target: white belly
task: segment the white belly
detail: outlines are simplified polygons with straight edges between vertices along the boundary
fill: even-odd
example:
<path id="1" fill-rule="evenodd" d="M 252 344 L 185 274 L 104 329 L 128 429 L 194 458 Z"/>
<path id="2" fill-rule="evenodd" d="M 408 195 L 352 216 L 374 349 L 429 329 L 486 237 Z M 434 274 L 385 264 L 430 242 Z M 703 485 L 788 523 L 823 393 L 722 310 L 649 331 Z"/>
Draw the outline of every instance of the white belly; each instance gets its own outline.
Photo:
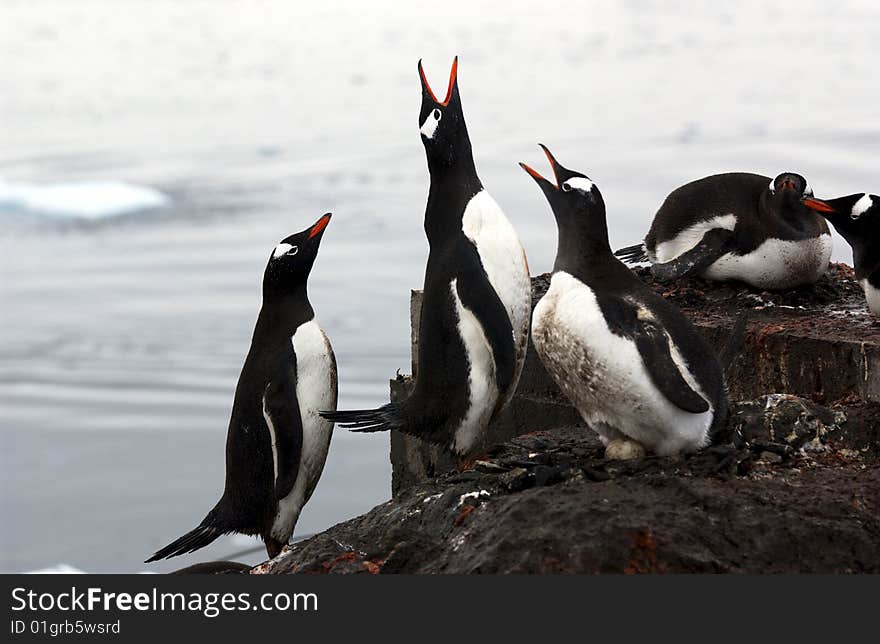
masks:
<path id="1" fill-rule="evenodd" d="M 531 305 L 531 282 L 525 253 L 515 230 L 490 194 L 484 190 L 472 198 L 465 209 L 462 224 L 464 234 L 475 243 L 479 256 L 492 286 L 507 309 L 513 330 L 516 364 L 513 382 L 509 390 L 502 393 L 506 403 L 512 397 L 519 379 L 527 350 Z"/>
<path id="2" fill-rule="evenodd" d="M 826 272 L 832 251 L 832 240 L 830 235 L 822 235 L 814 239 L 798 241 L 768 239 L 752 252 L 745 255 L 725 254 L 706 269 L 703 274 L 706 278 L 719 281 L 730 280 L 741 280 L 758 288 L 771 289 L 783 289 L 815 282 Z"/>
<path id="3" fill-rule="evenodd" d="M 874 315 L 880 316 L 880 290 L 870 284 L 867 279 L 862 279 L 860 282 L 866 297 L 868 309 Z"/>
<path id="4" fill-rule="evenodd" d="M 498 401 L 499 393 L 496 383 L 494 356 L 482 327 L 477 319 L 462 303 L 457 291 L 457 280 L 453 280 L 450 286 L 458 316 L 458 330 L 463 342 L 468 362 L 468 389 L 469 393 L 468 408 L 464 418 L 454 434 L 454 450 L 460 454 L 467 454 L 477 442 L 490 420 Z"/>
<path id="5" fill-rule="evenodd" d="M 279 502 L 271 536 L 283 542 L 289 540 L 302 509 L 314 490 L 324 466 L 332 434 L 333 424 L 319 416 L 318 411 L 329 410 L 335 411 L 337 406 L 337 389 L 335 360 L 329 341 L 315 320 L 311 320 L 298 328 L 291 340 L 297 359 L 297 395 L 303 431 L 303 442 L 297 478 L 290 493 Z"/>
<path id="6" fill-rule="evenodd" d="M 535 308 L 532 323 L 532 338 L 538 354 L 548 371 L 588 424 L 595 426 L 604 423 L 644 445 L 648 449 L 662 455 L 695 450 L 706 444 L 714 413 L 712 405 L 686 367 L 683 359 L 673 344 L 671 348 L 672 356 L 686 382 L 710 403 L 709 411 L 696 414 L 683 411 L 668 401 L 652 382 L 634 342 L 611 332 L 602 314 L 593 291 L 568 273 L 558 272 L 552 278 L 550 288 Z"/>

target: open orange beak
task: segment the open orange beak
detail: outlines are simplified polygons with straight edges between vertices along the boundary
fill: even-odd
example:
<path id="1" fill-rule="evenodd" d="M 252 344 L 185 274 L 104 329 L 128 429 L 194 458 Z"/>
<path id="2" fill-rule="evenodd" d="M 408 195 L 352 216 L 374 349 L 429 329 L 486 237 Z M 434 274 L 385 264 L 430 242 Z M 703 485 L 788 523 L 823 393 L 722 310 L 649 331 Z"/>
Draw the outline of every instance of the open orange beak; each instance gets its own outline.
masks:
<path id="1" fill-rule="evenodd" d="M 539 143 L 549 162 L 554 175 L 555 183 L 547 179 L 534 169 L 528 165 L 521 162 L 519 165 L 529 174 L 535 179 L 539 181 L 544 181 L 553 187 L 558 190 L 558 177 L 557 168 L 558 164 L 552 154 L 546 146 Z"/>
<path id="2" fill-rule="evenodd" d="M 450 73 L 448 86 L 445 99 L 441 102 L 437 99 L 429 84 L 425 74 L 420 60 L 418 64 L 418 69 L 424 86 L 427 90 L 433 101 L 443 107 L 447 106 L 451 98 L 453 89 L 457 76 L 457 71 L 458 59 L 456 55 L 454 59 Z"/>
<path id="3" fill-rule="evenodd" d="M 807 198 L 802 201 L 803 205 L 812 210 L 822 213 L 831 213 L 836 212 L 834 208 L 824 201 L 812 198 Z"/>
<path id="4" fill-rule="evenodd" d="M 312 228 L 309 234 L 309 239 L 312 239 L 323 231 L 329 223 L 332 216 L 332 213 L 327 213 L 320 218 L 315 224 Z"/>

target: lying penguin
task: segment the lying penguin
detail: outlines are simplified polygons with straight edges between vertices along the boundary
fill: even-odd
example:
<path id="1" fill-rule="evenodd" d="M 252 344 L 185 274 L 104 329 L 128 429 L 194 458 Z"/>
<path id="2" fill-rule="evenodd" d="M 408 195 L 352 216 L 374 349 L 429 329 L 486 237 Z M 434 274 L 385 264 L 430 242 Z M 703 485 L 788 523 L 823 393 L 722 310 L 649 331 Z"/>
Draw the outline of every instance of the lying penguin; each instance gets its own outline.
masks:
<path id="1" fill-rule="evenodd" d="M 314 490 L 324 467 L 332 433 L 332 424 L 318 416 L 319 410 L 335 409 L 337 401 L 337 373 L 335 359 L 330 343 L 317 322 L 307 294 L 307 280 L 316 257 L 322 236 L 331 216 L 329 212 L 307 229 L 284 239 L 275 247 L 268 261 L 263 280 L 263 302 L 256 324 L 251 345 L 237 384 L 226 444 L 226 484 L 222 498 L 195 529 L 156 552 L 147 562 L 186 554 L 207 546 L 222 535 L 233 532 L 261 536 L 269 557 L 276 557 L 288 542 L 302 509 Z"/>
<path id="2" fill-rule="evenodd" d="M 525 255 L 516 232 L 502 210 L 481 183 L 476 170 L 458 88 L 456 58 L 451 71 L 446 95 L 442 102 L 432 92 L 419 62 L 422 96 L 419 124 L 430 176 L 430 189 L 423 223 L 430 248 L 425 275 L 418 346 L 418 369 L 411 395 L 404 401 L 387 404 L 377 409 L 344 411 L 321 414 L 326 418 L 358 433 L 397 430 L 448 448 L 464 458 L 484 447 L 486 427 L 513 396 L 521 373 L 527 349 L 531 298 L 531 284 Z"/>
<path id="3" fill-rule="evenodd" d="M 810 197 L 803 202 L 805 206 L 822 214 L 852 247 L 855 272 L 857 279 L 865 294 L 869 311 L 874 315 L 880 316 L 880 196 L 863 193 L 859 193 L 830 200 L 821 200 Z"/>
<path id="4" fill-rule="evenodd" d="M 713 351 L 678 309 L 647 287 L 612 253 L 608 240 L 605 205 L 598 187 L 584 174 L 566 169 L 542 146 L 553 170 L 556 185 L 525 164 L 520 164 L 539 184 L 551 206 L 558 228 L 558 245 L 550 287 L 535 307 L 532 319 L 532 341 L 544 366 L 606 446 L 606 459 L 636 458 L 646 449 L 663 456 L 700 449 L 725 426 L 727 405 L 722 369 Z"/>
<path id="5" fill-rule="evenodd" d="M 832 240 L 826 221 L 802 203 L 813 196 L 813 191 L 803 176 L 785 172 L 772 180 L 765 176 L 747 173 L 728 173 L 708 177 L 689 183 L 673 191 L 662 204 L 643 243 L 618 250 L 615 254 L 627 262 L 650 261 L 652 273 L 658 280 L 667 281 L 696 274 L 711 280 L 739 280 L 761 289 L 779 290 L 812 283 L 818 280 L 827 270 L 832 250 Z"/>

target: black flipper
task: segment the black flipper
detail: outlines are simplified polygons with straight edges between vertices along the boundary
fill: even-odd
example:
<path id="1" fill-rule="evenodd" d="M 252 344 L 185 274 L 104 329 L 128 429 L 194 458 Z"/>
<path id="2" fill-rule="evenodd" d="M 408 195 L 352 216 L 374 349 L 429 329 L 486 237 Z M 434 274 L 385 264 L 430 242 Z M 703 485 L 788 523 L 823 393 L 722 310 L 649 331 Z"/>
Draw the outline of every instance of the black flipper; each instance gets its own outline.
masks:
<path id="1" fill-rule="evenodd" d="M 512 325 L 506 308 L 490 283 L 475 246 L 470 240 L 465 239 L 461 245 L 461 251 L 459 255 L 462 259 L 458 270 L 456 289 L 462 305 L 476 317 L 482 328 L 494 356 L 496 384 L 503 396 L 513 382 L 516 366 L 516 360 Z"/>
<path id="2" fill-rule="evenodd" d="M 622 248 L 614 252 L 615 257 L 616 256 L 626 263 L 636 263 L 649 261 L 644 242 L 639 244 Z"/>
<path id="3" fill-rule="evenodd" d="M 193 552 L 208 545 L 221 536 L 229 532 L 203 523 L 199 526 L 158 551 L 144 562 L 149 563 L 160 560 Z"/>
<path id="4" fill-rule="evenodd" d="M 668 262 L 652 264 L 651 269 L 652 275 L 658 280 L 664 282 L 699 273 L 729 251 L 731 242 L 733 238 L 733 231 L 721 228 L 715 228 L 706 232 L 702 238 L 694 247 Z"/>
<path id="5" fill-rule="evenodd" d="M 615 296 L 603 296 L 598 299 L 603 314 L 610 329 L 615 333 L 634 341 L 652 382 L 669 401 L 682 410 L 692 413 L 702 413 L 708 411 L 709 403 L 687 383 L 671 355 L 670 338 L 661 325 L 637 303 L 622 300 Z"/>
<path id="6" fill-rule="evenodd" d="M 296 366 L 295 355 L 291 348 L 291 356 L 282 362 L 277 376 L 269 382 L 264 392 L 263 403 L 263 410 L 267 423 L 271 421 L 275 443 L 274 453 L 277 459 L 277 476 L 275 482 L 276 499 L 282 499 L 292 490 L 298 475 L 302 449 L 303 435 L 301 415 L 296 392 Z"/>
<path id="7" fill-rule="evenodd" d="M 695 391 L 691 387 L 685 380 L 671 356 L 668 336 L 660 327 L 652 323 L 645 323 L 637 333 L 635 339 L 636 345 L 653 382 L 665 397 L 682 410 L 692 413 L 702 413 L 708 411 L 709 405 L 707 401 Z"/>

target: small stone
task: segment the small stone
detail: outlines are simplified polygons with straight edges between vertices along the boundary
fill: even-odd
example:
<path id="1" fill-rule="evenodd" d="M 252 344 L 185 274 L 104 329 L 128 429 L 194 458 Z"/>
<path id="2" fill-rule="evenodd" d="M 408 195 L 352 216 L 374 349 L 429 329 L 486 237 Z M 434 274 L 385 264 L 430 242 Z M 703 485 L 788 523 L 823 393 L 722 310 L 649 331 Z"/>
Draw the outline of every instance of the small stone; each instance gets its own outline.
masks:
<path id="1" fill-rule="evenodd" d="M 540 465 L 533 469 L 533 473 L 536 486 L 541 487 L 555 484 L 563 480 L 562 472 L 558 468 Z"/>
<path id="2" fill-rule="evenodd" d="M 778 464 L 783 461 L 783 457 L 777 453 L 765 451 L 760 454 L 760 461 L 770 464 Z"/>

